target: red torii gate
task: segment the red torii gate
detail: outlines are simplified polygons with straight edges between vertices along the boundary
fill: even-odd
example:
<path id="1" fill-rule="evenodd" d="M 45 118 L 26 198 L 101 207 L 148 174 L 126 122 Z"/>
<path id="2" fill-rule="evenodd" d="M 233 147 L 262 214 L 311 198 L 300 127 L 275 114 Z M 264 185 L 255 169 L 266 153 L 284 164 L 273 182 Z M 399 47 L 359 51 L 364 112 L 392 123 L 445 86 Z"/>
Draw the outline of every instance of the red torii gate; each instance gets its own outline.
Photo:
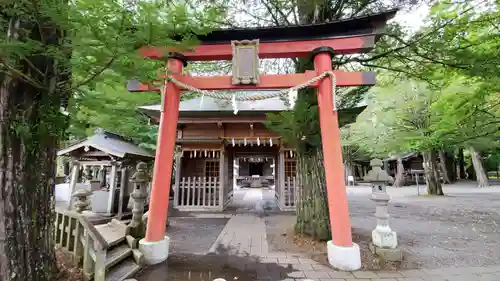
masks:
<path id="1" fill-rule="evenodd" d="M 375 43 L 383 33 L 387 21 L 395 16 L 396 10 L 391 10 L 383 13 L 340 21 L 320 24 L 298 26 L 217 30 L 207 35 L 198 37 L 202 43 L 191 52 L 166 52 L 163 48 L 143 47 L 140 51 L 143 56 L 155 59 L 166 59 L 168 74 L 174 79 L 168 79 L 165 85 L 158 138 L 146 237 L 140 241 L 140 248 L 145 255 L 147 262 L 151 264 L 162 262 L 168 257 L 169 238 L 165 236 L 170 187 L 176 136 L 176 130 L 179 113 L 180 87 L 172 81 L 177 81 L 201 90 L 214 90 L 279 89 L 293 87 L 332 70 L 332 55 L 337 54 L 351 54 L 367 52 L 374 48 Z M 331 265 L 342 270 L 358 270 L 361 266 L 359 247 L 353 242 L 347 201 L 337 112 L 334 108 L 332 93 L 332 76 L 328 76 L 308 86 L 318 88 L 319 115 L 323 150 L 332 238 L 328 243 L 328 256 Z M 189 61 L 235 60 L 235 44 L 236 40 L 244 40 L 243 45 L 247 48 L 241 58 L 279 58 L 313 57 L 315 70 L 303 73 L 282 75 L 261 75 L 251 70 L 241 68 L 239 73 L 247 82 L 234 82 L 234 76 L 217 76 L 207 77 L 183 75 L 182 71 Z M 370 72 L 354 72 L 334 71 L 337 86 L 375 85 L 375 74 Z M 128 90 L 133 92 L 152 91 L 160 91 L 160 87 L 129 81 Z M 258 39 L 257 44 L 253 45 L 248 40 Z M 247 66 L 253 61 L 245 61 Z"/>

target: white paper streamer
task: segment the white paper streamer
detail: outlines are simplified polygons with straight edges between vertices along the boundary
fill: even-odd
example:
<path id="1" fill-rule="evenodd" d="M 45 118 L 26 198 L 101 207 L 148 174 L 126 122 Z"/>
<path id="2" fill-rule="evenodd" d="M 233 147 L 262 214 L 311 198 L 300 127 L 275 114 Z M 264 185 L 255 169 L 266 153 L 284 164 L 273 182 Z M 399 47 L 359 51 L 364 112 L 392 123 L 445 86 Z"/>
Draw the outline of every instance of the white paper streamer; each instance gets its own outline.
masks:
<path id="1" fill-rule="evenodd" d="M 232 138 L 232 146 L 235 147 L 235 140 L 236 139 Z"/>
<path id="2" fill-rule="evenodd" d="M 247 141 L 245 137 L 244 139 L 244 145 L 246 146 L 247 145 Z"/>
<path id="3" fill-rule="evenodd" d="M 233 112 L 235 115 L 239 112 L 238 111 L 236 100 L 236 96 L 233 94 L 232 98 L 232 102 Z"/>
<path id="4" fill-rule="evenodd" d="M 273 142 L 271 137 L 270 140 L 270 146 L 273 146 Z"/>
<path id="5" fill-rule="evenodd" d="M 202 109 L 204 98 L 204 93 L 201 97 L 200 101 L 199 108 Z"/>
<path id="6" fill-rule="evenodd" d="M 290 109 L 293 109 L 295 105 L 297 98 L 298 94 L 297 90 L 290 90 L 288 93 L 288 100 Z"/>
<path id="7" fill-rule="evenodd" d="M 257 146 L 260 146 L 260 139 L 258 136 L 257 141 Z"/>

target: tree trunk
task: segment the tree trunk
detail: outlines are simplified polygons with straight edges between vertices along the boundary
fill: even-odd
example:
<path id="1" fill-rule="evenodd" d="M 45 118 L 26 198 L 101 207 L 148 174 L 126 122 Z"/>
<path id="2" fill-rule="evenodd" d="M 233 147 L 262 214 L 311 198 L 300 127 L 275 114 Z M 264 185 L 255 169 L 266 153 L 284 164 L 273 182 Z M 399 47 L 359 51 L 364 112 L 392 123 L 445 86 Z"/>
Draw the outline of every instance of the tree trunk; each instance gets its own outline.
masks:
<path id="1" fill-rule="evenodd" d="M 488 178 L 484 169 L 483 166 L 480 154 L 472 147 L 469 148 L 469 149 L 471 153 L 471 157 L 473 166 L 476 176 L 478 187 L 488 187 L 489 185 Z"/>
<path id="2" fill-rule="evenodd" d="M 69 88 L 70 74 L 69 61 L 58 55 L 52 57 L 48 54 L 28 55 L 16 61 L 8 61 L 9 65 L 23 75 L 14 75 L 3 68 L 0 77 L 0 257 L 0 280 L 5 281 L 23 280 L 52 281 L 56 270 L 53 235 L 53 195 L 56 167 L 56 149 L 67 125 L 67 117 L 60 113 L 60 108 L 70 96 Z M 5 18 L 5 14 L 0 14 L 6 25 L 8 41 L 15 39 L 36 44 L 43 50 L 62 50 L 64 36 L 59 27 L 44 16 L 33 11 L 33 15 L 25 14 L 20 17 Z M 28 14 L 31 5 L 24 10 Z M 68 56 L 67 50 L 62 51 Z"/>
<path id="3" fill-rule="evenodd" d="M 442 190 L 442 186 L 439 180 L 439 177 L 437 163 L 437 156 L 435 150 L 432 150 L 423 152 L 424 175 L 426 180 L 427 186 L 427 190 L 429 195 L 444 195 Z"/>
<path id="4" fill-rule="evenodd" d="M 460 148 L 458 151 L 458 161 L 459 179 L 465 179 L 467 178 L 465 165 L 464 152 L 463 148 Z"/>
<path id="5" fill-rule="evenodd" d="M 344 164 L 344 170 L 345 168 L 344 175 L 344 180 L 346 184 L 349 176 L 353 176 L 354 178 L 354 166 L 352 162 L 353 161 L 345 161 Z"/>
<path id="6" fill-rule="evenodd" d="M 306 154 L 297 154 L 297 167 L 298 175 L 297 182 L 299 189 L 300 199 L 296 208 L 296 217 L 295 232 L 308 235 L 317 240 L 325 241 L 331 239 L 327 197 L 325 185 L 325 173 L 323 164 L 322 153 L 318 152 L 316 155 Z"/>
<path id="7" fill-rule="evenodd" d="M 446 184 L 451 184 L 451 180 L 448 171 L 447 164 L 447 160 L 446 153 L 442 150 L 440 150 L 439 153 L 439 159 L 440 159 L 439 163 L 441 171 L 443 178 L 443 182 Z"/>
<path id="8" fill-rule="evenodd" d="M 404 186 L 405 181 L 404 174 L 404 168 L 402 159 L 399 156 L 397 159 L 396 173 L 393 186 L 396 187 L 400 187 Z"/>
<path id="9" fill-rule="evenodd" d="M 355 166 L 355 170 L 357 173 L 357 177 L 362 178 L 364 177 L 363 169 L 361 165 L 355 165 L 354 168 Z"/>
<path id="10" fill-rule="evenodd" d="M 453 152 L 449 152 L 445 153 L 446 158 L 446 167 L 452 183 L 456 181 L 457 179 L 457 169 L 455 153 Z"/>

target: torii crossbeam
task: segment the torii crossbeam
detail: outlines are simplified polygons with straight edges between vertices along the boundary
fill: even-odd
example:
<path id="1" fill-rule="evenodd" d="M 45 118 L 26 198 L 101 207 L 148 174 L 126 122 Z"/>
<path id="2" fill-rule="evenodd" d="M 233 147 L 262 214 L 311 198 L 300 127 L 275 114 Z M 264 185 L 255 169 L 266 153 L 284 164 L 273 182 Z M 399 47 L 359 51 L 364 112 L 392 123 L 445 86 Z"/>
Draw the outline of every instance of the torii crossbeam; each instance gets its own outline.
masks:
<path id="1" fill-rule="evenodd" d="M 146 236 L 139 245 L 149 264 L 159 263 L 168 257 L 168 238 L 165 233 L 176 133 L 179 112 L 180 92 L 179 82 L 199 90 L 245 90 L 290 88 L 332 71 L 332 57 L 336 54 L 351 54 L 367 52 L 373 49 L 376 42 L 383 33 L 387 22 L 396 15 L 396 9 L 368 16 L 321 24 L 281 27 L 217 30 L 203 36 L 198 37 L 202 43 L 191 52 L 178 52 L 150 46 L 143 47 L 140 51 L 143 56 L 167 61 L 166 67 L 171 78 L 164 83 L 153 85 L 148 85 L 133 81 L 128 82 L 128 90 L 133 92 L 160 91 L 160 87 L 165 87 L 160 122 Z M 307 86 L 318 88 L 319 115 L 323 150 L 332 238 L 327 244 L 329 261 L 332 266 L 342 270 L 358 270 L 361 266 L 359 246 L 352 242 L 352 238 L 345 183 L 337 112 L 334 108 L 332 93 L 332 76 L 325 76 Z M 293 58 L 295 57 L 311 57 L 314 61 L 315 70 L 298 74 L 276 75 L 262 75 L 258 73 L 258 58 Z M 182 71 L 189 61 L 212 61 L 214 60 L 233 60 L 233 75 L 207 77 L 183 75 Z M 375 85 L 375 74 L 370 72 L 353 72 L 335 71 L 336 86 Z"/>

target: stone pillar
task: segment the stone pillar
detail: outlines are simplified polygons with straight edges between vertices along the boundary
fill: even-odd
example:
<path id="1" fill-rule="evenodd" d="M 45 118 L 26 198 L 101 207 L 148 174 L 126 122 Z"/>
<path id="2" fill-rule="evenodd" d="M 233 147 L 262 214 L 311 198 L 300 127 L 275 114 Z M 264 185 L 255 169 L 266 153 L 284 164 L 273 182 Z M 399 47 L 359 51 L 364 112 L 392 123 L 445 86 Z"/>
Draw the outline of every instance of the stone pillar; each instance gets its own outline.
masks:
<path id="1" fill-rule="evenodd" d="M 76 212 L 81 213 L 86 210 L 90 210 L 90 206 L 91 204 L 87 197 L 93 193 L 89 190 L 85 189 L 78 189 L 73 193 L 72 197 L 76 198 L 75 199 L 73 206 L 76 211 Z"/>
<path id="2" fill-rule="evenodd" d="M 108 202 L 107 211 L 107 216 L 111 216 L 114 210 L 113 211 L 115 197 L 117 181 L 117 167 L 118 163 L 112 160 L 111 165 L 111 170 L 109 186 Z"/>
<path id="3" fill-rule="evenodd" d="M 119 196 L 118 213 L 117 215 L 118 219 L 121 219 L 123 215 L 124 202 L 124 198 L 127 187 L 128 176 L 127 169 L 125 165 L 121 164 L 120 167 L 121 168 L 120 175 L 120 189 Z"/>
<path id="4" fill-rule="evenodd" d="M 79 180 L 80 163 L 76 160 L 75 160 L 73 161 L 72 162 L 72 169 L 70 179 L 69 188 L 69 192 L 68 205 L 67 207 L 69 211 L 72 207 L 72 198 L 75 191 L 76 185 Z"/>
<path id="5" fill-rule="evenodd" d="M 84 165 L 83 168 L 83 181 L 90 184 L 90 182 L 92 179 L 92 175 L 91 166 L 87 165 Z"/>
<path id="6" fill-rule="evenodd" d="M 136 238 L 144 238 L 146 229 L 145 224 L 143 220 L 144 208 L 145 203 L 148 195 L 147 190 L 147 186 L 149 181 L 149 177 L 147 173 L 147 165 L 143 162 L 139 162 L 136 167 L 136 172 L 132 175 L 131 180 L 134 184 L 134 189 L 130 196 L 133 201 L 133 207 L 132 212 L 133 216 L 131 221 L 127 228 L 127 233 Z"/>
<path id="7" fill-rule="evenodd" d="M 105 188 L 107 185 L 106 179 L 107 173 L 107 167 L 105 166 L 101 166 L 100 175 L 100 188 Z"/>
<path id="8" fill-rule="evenodd" d="M 371 199 L 376 203 L 376 209 L 375 216 L 377 219 L 377 226 L 372 232 L 372 241 L 371 250 L 384 259 L 392 261 L 398 261 L 402 260 L 402 253 L 397 247 L 398 245 L 396 232 L 392 231 L 389 225 L 389 217 L 387 206 L 391 196 L 387 194 L 386 187 L 389 180 L 389 176 L 387 172 L 382 169 L 383 163 L 380 159 L 373 159 L 370 163 L 372 168 L 365 177 L 365 180 L 370 181 L 372 185 L 372 195 Z"/>

